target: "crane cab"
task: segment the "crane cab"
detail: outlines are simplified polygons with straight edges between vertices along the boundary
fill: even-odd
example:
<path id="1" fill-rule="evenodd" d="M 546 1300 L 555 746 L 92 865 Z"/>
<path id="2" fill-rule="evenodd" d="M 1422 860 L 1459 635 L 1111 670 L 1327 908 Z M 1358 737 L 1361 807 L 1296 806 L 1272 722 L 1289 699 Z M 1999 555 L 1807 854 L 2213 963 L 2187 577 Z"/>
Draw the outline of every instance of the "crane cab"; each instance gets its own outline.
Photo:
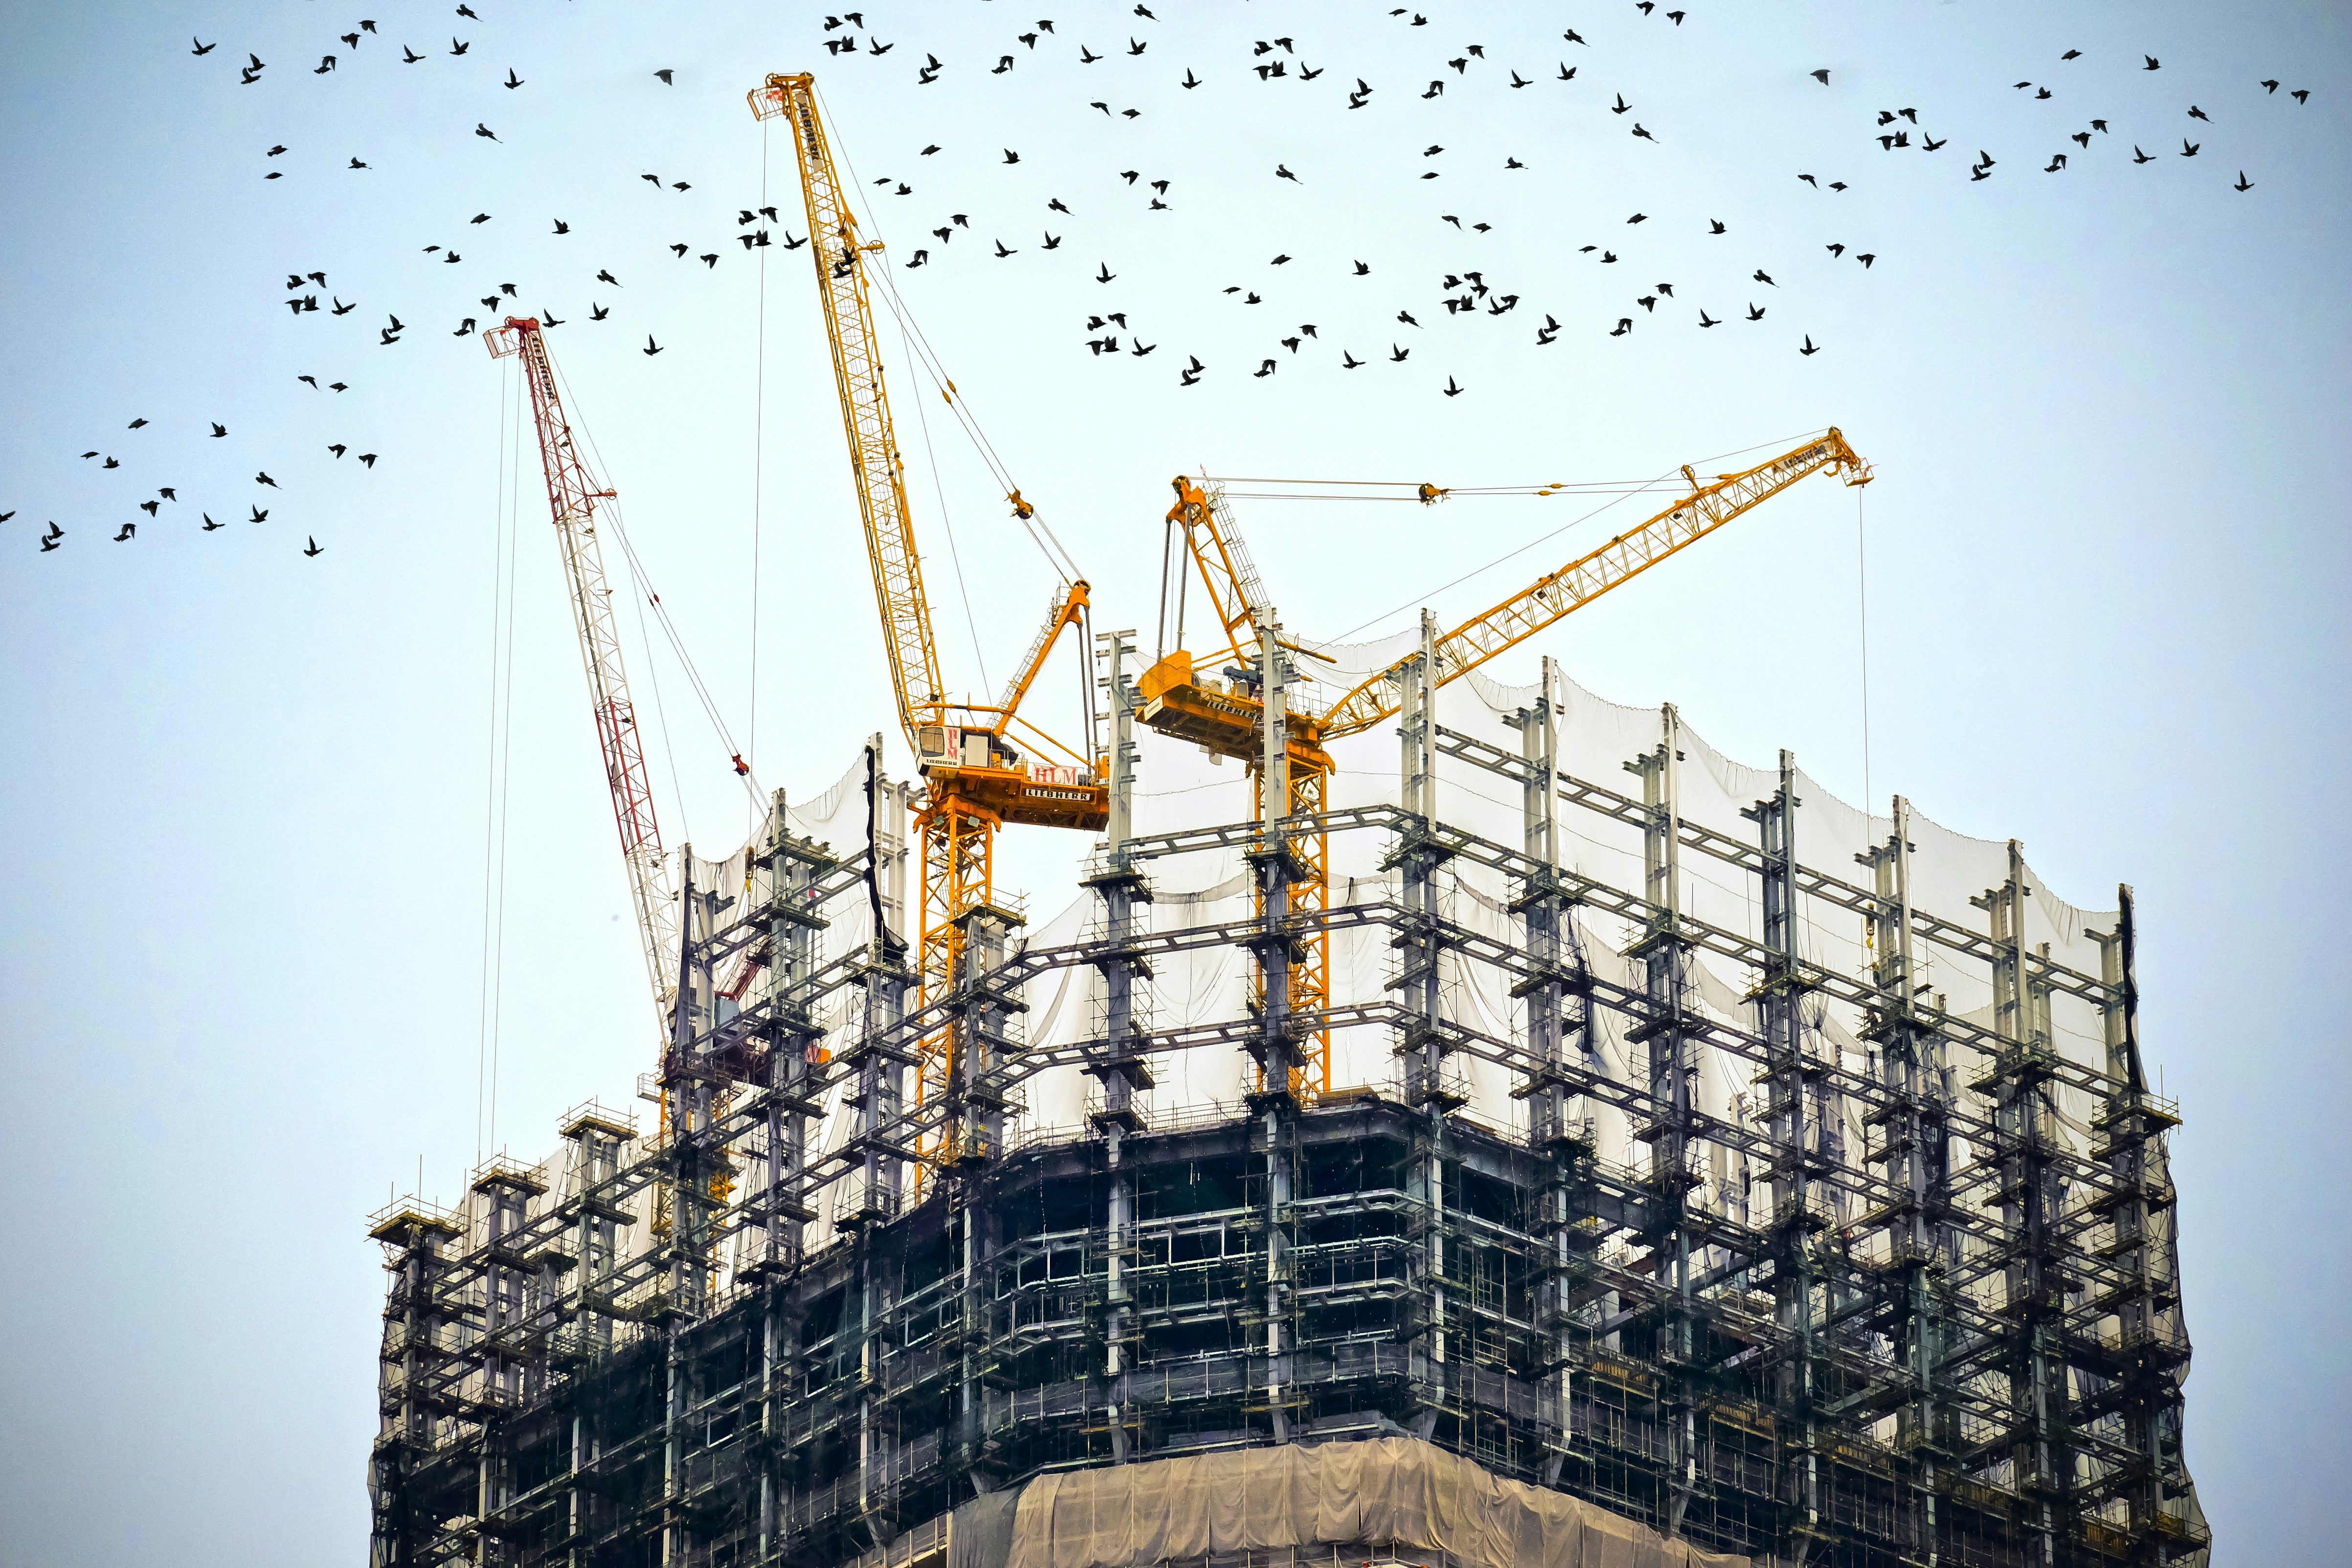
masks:
<path id="1" fill-rule="evenodd" d="M 924 724 L 916 727 L 921 770 L 935 798 L 981 811 L 1003 823 L 1066 827 L 1089 832 L 1100 832 L 1108 823 L 1108 788 L 1090 769 L 1030 763 L 996 732 L 971 726 Z"/>

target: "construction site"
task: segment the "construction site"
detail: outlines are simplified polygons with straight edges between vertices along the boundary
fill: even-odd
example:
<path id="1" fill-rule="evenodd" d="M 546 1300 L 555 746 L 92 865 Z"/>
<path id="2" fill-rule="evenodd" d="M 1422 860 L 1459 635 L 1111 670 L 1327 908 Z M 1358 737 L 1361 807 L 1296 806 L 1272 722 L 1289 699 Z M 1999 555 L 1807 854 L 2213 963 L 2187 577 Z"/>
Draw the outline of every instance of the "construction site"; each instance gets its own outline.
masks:
<path id="1" fill-rule="evenodd" d="M 537 320 L 514 317 L 484 335 L 525 379 L 646 959 L 658 1054 L 623 1109 L 584 1099 L 533 1159 L 488 1158 L 453 1203 L 399 1197 L 368 1222 L 386 1266 L 378 1429 L 369 1464 L 373 1563 L 658 1568 L 1129 1568 L 1349 1564 L 2203 1565 L 2210 1543 L 2181 1447 L 2188 1369 L 2166 1136 L 2181 1120 L 2142 1065 L 2131 889 L 2077 909 L 2038 879 L 2018 843 L 1962 837 L 1892 800 L 1848 805 L 1781 755 L 1763 768 L 1723 757 L 1678 712 L 1606 702 L 1523 643 L 1795 485 L 1871 483 L 1871 467 L 1836 427 L 1734 473 L 1684 475 L 1662 510 L 1461 623 L 1346 646 L 1283 625 L 1221 484 L 1197 476 L 1171 486 L 1155 626 L 1097 631 L 1086 582 L 1065 581 L 1022 666 L 992 706 L 948 699 L 877 347 L 882 273 L 845 190 L 809 77 L 772 76 L 750 106 L 791 129 L 899 728 L 915 776 L 896 776 L 882 736 L 788 766 L 822 788 L 769 793 L 759 830 L 723 858 L 662 844 L 597 529 L 611 487 L 576 446 Z M 999 835 L 1078 833 L 1078 886 L 998 887 Z M 1058 651 L 1087 671 L 1083 701 L 1045 725 L 1040 673 Z"/>

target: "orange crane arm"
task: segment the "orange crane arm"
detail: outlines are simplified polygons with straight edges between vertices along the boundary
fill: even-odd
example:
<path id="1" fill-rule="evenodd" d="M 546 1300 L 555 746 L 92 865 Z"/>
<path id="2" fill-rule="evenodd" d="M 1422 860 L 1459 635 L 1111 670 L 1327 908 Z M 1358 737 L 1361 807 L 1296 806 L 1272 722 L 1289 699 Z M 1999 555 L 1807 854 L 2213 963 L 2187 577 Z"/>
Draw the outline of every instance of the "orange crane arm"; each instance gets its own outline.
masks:
<path id="1" fill-rule="evenodd" d="M 1001 723 L 1009 728 L 1015 721 L 1019 708 L 1066 629 L 1084 626 L 1089 611 L 1089 584 L 1079 578 L 1055 594 L 1047 616 L 1023 663 L 1008 682 L 996 710 Z M 1031 723 L 1029 731 L 1072 755 L 1091 769 L 1094 758 L 1072 751 Z"/>
<path id="2" fill-rule="evenodd" d="M 481 335 L 493 358 L 518 356 L 530 390 L 551 515 L 567 575 L 571 605 L 591 690 L 593 713 L 661 1028 L 667 1037 L 678 947 L 678 902 L 670 886 L 640 736 L 623 668 L 621 648 L 597 537 L 594 513 L 597 500 L 613 499 L 614 491 L 597 487 L 578 453 L 538 320 L 511 317 Z"/>
<path id="3" fill-rule="evenodd" d="M 1840 473 L 1849 487 L 1869 483 L 1870 470 L 1833 426 L 1821 438 L 1746 471 L 1718 476 L 1715 482 L 1700 487 L 1687 465 L 1683 471 L 1696 487 L 1694 494 L 1444 634 L 1436 646 L 1439 684 L 1452 681 L 1818 470 Z M 1398 671 L 1393 668 L 1373 675 L 1340 698 L 1325 714 L 1322 733 L 1327 737 L 1360 732 L 1397 713 L 1402 700 Z"/>
<path id="4" fill-rule="evenodd" d="M 865 259 L 881 249 L 879 241 L 863 244 L 816 106 L 813 75 L 769 75 L 764 86 L 748 95 L 757 119 L 785 118 L 793 132 L 817 276 L 896 700 L 911 746 L 920 723 L 940 724 L 947 700 L 882 371 L 876 321 L 868 296 Z"/>

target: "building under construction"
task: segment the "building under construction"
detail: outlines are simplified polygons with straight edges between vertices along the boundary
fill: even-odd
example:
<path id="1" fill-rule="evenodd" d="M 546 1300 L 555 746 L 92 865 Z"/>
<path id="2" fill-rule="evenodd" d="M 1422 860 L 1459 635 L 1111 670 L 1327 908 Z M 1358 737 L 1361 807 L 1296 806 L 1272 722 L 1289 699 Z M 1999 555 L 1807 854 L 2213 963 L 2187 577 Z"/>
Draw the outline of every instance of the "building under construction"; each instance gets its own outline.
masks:
<path id="1" fill-rule="evenodd" d="M 489 340 L 526 373 L 663 1033 L 633 1113 L 584 1103 L 540 1161 L 489 1160 L 454 1207 L 408 1197 L 373 1217 L 389 1276 L 371 1488 L 375 1564 L 1104 1568 L 1215 1563 L 2031 1565 L 2204 1563 L 2208 1542 L 2181 1448 L 2187 1366 L 2165 1139 L 2179 1112 L 2148 1086 L 2139 1050 L 2131 896 L 2097 913 L 2062 902 L 2006 845 L 1838 802 L 1794 766 L 1743 767 L 1663 711 L 1610 705 L 1541 662 L 1514 689 L 1480 668 L 1572 610 L 1811 473 L 1868 478 L 1836 430 L 1752 469 L 1690 484 L 1664 512 L 1458 627 L 1343 648 L 1286 634 L 1215 487 L 1178 481 L 1156 646 L 1089 630 L 1085 584 L 1067 583 L 1014 682 L 993 706 L 946 702 L 873 343 L 866 245 L 842 201 L 807 78 L 772 78 L 752 105 L 792 124 L 901 721 L 919 777 L 892 777 L 879 734 L 829 790 L 787 801 L 728 859 L 661 853 L 597 551 L 612 495 L 575 449 L 535 321 L 510 319 Z M 993 884 L 993 839 L 1006 826 L 1087 834 L 1082 883 L 1034 916 Z M 1063 747 L 1017 712 L 1066 630 L 1092 678 L 1082 741 Z"/>

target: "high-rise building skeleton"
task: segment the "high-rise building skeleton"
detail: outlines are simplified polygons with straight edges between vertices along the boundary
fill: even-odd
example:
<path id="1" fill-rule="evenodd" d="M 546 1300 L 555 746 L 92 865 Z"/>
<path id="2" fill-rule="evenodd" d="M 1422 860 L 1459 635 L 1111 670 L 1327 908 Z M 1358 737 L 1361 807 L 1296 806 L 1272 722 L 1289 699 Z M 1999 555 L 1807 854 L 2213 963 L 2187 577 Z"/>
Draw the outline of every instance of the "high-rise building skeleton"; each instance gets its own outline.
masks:
<path id="1" fill-rule="evenodd" d="M 884 776 L 878 739 L 829 793 L 787 806 L 727 860 L 685 859 L 678 1011 L 645 1120 L 585 1104 L 541 1162 L 488 1161 L 454 1208 L 405 1198 L 373 1217 L 388 1262 L 380 1431 L 370 1465 L 376 1563 L 751 1564 L 946 1560 L 950 1510 L 1093 1468 L 1387 1437 L 1417 1440 L 1711 1552 L 1830 1564 L 2202 1563 L 2207 1541 L 2181 1452 L 2183 1328 L 2164 1135 L 2179 1121 L 2141 1066 L 2129 890 L 2108 914 L 2074 910 L 2035 879 L 2016 845 L 1963 838 L 1911 812 L 1858 813 L 1797 772 L 1732 763 L 1664 711 L 1615 708 L 1556 676 L 1514 689 L 1474 674 L 1430 690 L 1413 641 L 1337 654 L 1366 669 L 1406 660 L 1400 725 L 1338 744 L 1328 800 L 1312 821 L 1253 816 L 1247 779 L 1136 728 L 1132 648 L 1109 636 L 1097 652 L 1114 721 L 1111 820 L 1069 909 L 1034 924 L 998 903 L 971 911 L 957 984 L 921 998 L 908 957 L 909 784 Z M 1293 1005 L 1302 921 L 1328 933 L 1325 1005 Z M 1316 688 L 1272 637 L 1251 687 L 1312 704 Z M 1329 875 L 1328 908 L 1284 898 L 1311 834 Z M 964 1043 L 947 1082 L 923 1048 L 952 1017 Z M 1296 1069 L 1328 1051 L 1328 1092 Z"/>

